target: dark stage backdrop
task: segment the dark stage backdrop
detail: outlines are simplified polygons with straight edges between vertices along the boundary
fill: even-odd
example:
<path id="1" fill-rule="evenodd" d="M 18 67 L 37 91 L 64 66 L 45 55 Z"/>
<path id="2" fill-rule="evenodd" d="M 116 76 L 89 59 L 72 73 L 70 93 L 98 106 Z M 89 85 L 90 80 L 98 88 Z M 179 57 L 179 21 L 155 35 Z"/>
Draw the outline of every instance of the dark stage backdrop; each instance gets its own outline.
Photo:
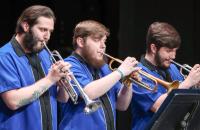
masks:
<path id="1" fill-rule="evenodd" d="M 200 4 L 199 0 L 180 1 L 178 0 L 56 0 L 10 0 L 6 0 L 0 6 L 0 14 L 1 18 L 0 23 L 0 46 L 3 46 L 12 36 L 14 34 L 16 21 L 22 10 L 30 5 L 37 4 L 41 4 L 49 6 L 55 11 L 57 19 L 54 32 L 52 35 L 49 45 L 50 49 L 56 49 L 65 57 L 69 55 L 73 49 L 71 44 L 72 40 L 72 34 L 74 26 L 81 20 L 90 19 L 98 20 L 110 28 L 111 34 L 108 40 L 107 48 L 107 52 L 112 55 L 123 59 L 128 56 L 133 56 L 139 59 L 140 55 L 145 52 L 145 37 L 148 26 L 155 21 L 163 21 L 172 24 L 180 33 L 182 40 L 182 44 L 177 54 L 177 61 L 181 63 L 187 63 L 191 65 L 196 63 L 200 63 L 200 46 L 199 42 L 200 26 Z M 130 130 L 131 121 L 130 109 L 125 112 L 117 112 L 117 130 Z"/>

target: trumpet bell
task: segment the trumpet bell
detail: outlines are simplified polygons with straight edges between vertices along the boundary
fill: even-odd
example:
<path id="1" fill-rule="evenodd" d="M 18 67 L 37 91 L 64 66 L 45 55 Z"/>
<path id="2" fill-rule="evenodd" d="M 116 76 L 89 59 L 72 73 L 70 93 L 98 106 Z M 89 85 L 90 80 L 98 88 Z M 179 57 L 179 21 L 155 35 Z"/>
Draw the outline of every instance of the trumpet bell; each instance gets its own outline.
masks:
<path id="1" fill-rule="evenodd" d="M 171 84 L 167 86 L 169 87 L 167 88 L 168 90 L 168 94 L 171 90 L 176 89 L 179 87 L 180 83 L 180 82 L 176 80 L 176 81 L 171 82 L 173 83 L 169 83 Z"/>
<path id="2" fill-rule="evenodd" d="M 87 106 L 84 108 L 84 112 L 85 114 L 89 114 L 96 111 L 100 106 L 101 108 L 101 102 L 99 101 L 95 101 L 89 100 L 89 103 L 85 105 Z"/>

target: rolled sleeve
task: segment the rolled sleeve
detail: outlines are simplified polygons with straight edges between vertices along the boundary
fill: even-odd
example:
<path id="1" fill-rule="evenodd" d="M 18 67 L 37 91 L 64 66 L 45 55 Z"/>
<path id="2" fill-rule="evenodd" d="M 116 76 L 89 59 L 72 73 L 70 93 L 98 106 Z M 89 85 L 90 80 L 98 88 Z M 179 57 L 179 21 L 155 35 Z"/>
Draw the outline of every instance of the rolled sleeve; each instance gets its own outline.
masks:
<path id="1" fill-rule="evenodd" d="M 18 78 L 17 72 L 17 68 L 16 70 L 15 65 L 13 61 L 12 61 L 10 56 L 8 55 L 3 55 L 5 56 L 0 56 L 0 93 L 10 90 L 15 89 L 20 87 L 19 76 Z"/>

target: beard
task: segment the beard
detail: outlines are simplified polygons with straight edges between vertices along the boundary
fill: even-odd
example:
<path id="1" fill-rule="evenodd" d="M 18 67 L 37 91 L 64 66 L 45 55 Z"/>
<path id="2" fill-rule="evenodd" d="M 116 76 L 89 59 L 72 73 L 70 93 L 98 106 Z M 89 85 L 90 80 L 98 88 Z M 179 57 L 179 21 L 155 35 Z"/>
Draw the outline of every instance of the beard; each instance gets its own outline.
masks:
<path id="1" fill-rule="evenodd" d="M 155 61 L 157 66 L 162 69 L 168 69 L 170 67 L 165 65 L 164 66 L 164 61 L 165 61 L 161 56 L 159 52 L 157 51 L 155 55 Z"/>
<path id="2" fill-rule="evenodd" d="M 84 47 L 82 53 L 83 51 L 82 55 L 87 63 L 93 67 L 97 69 L 101 68 L 105 63 L 104 59 L 102 58 L 103 59 L 98 59 L 95 57 L 94 56 L 94 55 L 91 50 L 86 47 Z"/>
<path id="3" fill-rule="evenodd" d="M 24 39 L 23 40 L 23 44 L 26 49 L 32 53 L 36 53 L 40 52 L 43 48 L 39 48 L 37 47 L 38 41 L 38 40 L 33 33 L 31 29 L 30 30 L 30 31 L 25 33 Z"/>

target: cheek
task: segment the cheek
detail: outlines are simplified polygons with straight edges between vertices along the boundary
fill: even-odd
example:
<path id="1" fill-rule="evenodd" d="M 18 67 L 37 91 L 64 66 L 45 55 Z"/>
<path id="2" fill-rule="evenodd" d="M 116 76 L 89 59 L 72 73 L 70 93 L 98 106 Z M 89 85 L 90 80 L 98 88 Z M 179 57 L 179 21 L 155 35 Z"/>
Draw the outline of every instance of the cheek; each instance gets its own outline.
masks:
<path id="1" fill-rule="evenodd" d="M 169 53 L 164 51 L 161 55 L 161 57 L 165 59 L 169 57 Z"/>
<path id="2" fill-rule="evenodd" d="M 88 56 L 93 56 L 94 54 L 93 55 L 93 50 L 94 49 L 90 48 L 90 46 L 86 46 L 83 48 L 83 52 Z"/>
<path id="3" fill-rule="evenodd" d="M 35 31 L 37 30 L 33 31 L 33 34 L 34 38 L 38 39 L 42 39 L 41 38 L 43 34 L 39 31 Z"/>
<path id="4" fill-rule="evenodd" d="M 86 46 L 84 47 L 86 51 L 91 52 L 93 50 L 90 46 Z"/>
<path id="5" fill-rule="evenodd" d="M 32 33 L 34 39 L 38 38 L 38 33 L 32 32 Z"/>

